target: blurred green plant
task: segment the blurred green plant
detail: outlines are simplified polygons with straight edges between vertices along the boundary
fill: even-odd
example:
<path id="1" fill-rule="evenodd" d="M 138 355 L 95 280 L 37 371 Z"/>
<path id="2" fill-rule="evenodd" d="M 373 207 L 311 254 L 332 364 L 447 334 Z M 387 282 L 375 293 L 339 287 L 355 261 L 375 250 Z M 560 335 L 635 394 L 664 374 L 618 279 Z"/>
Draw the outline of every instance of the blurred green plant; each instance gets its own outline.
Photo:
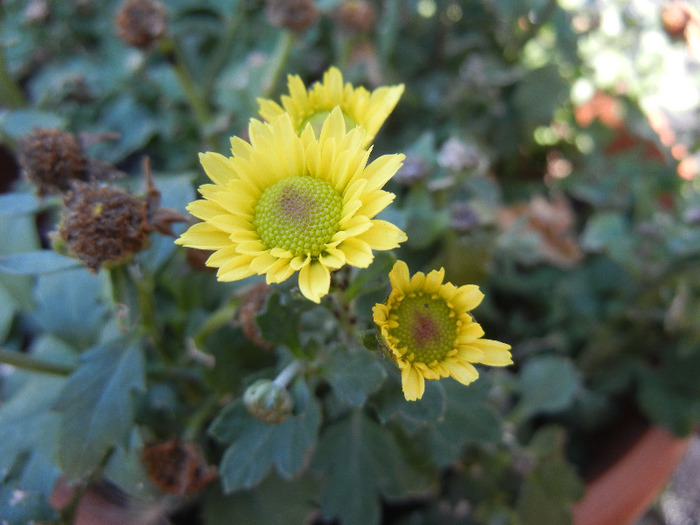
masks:
<path id="1" fill-rule="evenodd" d="M 700 415 L 700 352 L 699 303 L 700 195 L 694 167 L 700 136 L 691 116 L 700 103 L 693 93 L 697 47 L 692 16 L 672 18 L 670 8 L 693 14 L 683 1 L 661 6 L 644 1 L 371 0 L 265 1 L 252 0 L 82 1 L 6 0 L 0 7 L 0 156 L 3 162 L 0 219 L 0 518 L 9 524 L 82 522 L 96 498 L 120 509 L 122 522 L 227 523 L 567 523 L 603 430 L 627 420 L 630 411 L 681 436 L 693 431 Z M 220 284 L 199 252 L 176 246 L 170 233 L 183 234 L 183 212 L 205 179 L 197 153 L 227 151 L 231 135 L 245 138 L 260 97 L 280 100 L 287 72 L 312 85 L 333 64 L 356 86 L 405 85 L 401 100 L 374 140 L 370 161 L 401 150 L 407 159 L 385 188 L 397 198 L 376 217 L 405 231 L 408 240 L 392 251 L 376 251 L 368 268 L 344 267 L 332 273 L 329 292 L 318 305 L 305 298 L 291 281 L 269 286 L 259 279 Z M 390 295 L 389 273 L 398 257 L 414 271 L 444 268 L 446 282 L 478 285 L 486 297 L 473 314 L 488 336 L 511 345 L 515 366 L 481 371 L 479 380 L 466 387 L 450 379 L 426 382 L 421 401 L 407 402 L 401 390 L 401 375 L 378 339 L 371 309 Z M 92 188 L 113 188 L 95 207 L 81 209 L 78 223 L 98 232 L 87 253 L 127 232 L 137 233 L 128 253 L 80 262 L 79 250 L 54 251 L 51 233 L 65 227 L 75 180 Z M 51 184 L 37 188 L 29 172 L 49 173 Z M 26 155 L 32 143 L 42 155 Z"/>

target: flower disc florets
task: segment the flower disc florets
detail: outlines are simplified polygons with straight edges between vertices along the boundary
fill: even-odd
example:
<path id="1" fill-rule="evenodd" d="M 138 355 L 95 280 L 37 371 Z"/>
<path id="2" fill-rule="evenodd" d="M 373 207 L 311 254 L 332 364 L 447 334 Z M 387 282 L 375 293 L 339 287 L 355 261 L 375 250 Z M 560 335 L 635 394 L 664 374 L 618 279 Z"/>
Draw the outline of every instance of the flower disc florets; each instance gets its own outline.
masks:
<path id="1" fill-rule="evenodd" d="M 401 372 L 404 395 L 407 400 L 421 399 L 424 391 L 426 379 L 431 380 L 449 376 L 466 385 L 478 378 L 478 373 L 472 362 L 494 366 L 503 366 L 512 363 L 508 345 L 497 341 L 482 339 L 484 333 L 479 324 L 475 322 L 469 312 L 481 302 L 483 295 L 475 285 L 457 287 L 449 283 L 443 284 L 444 270 L 430 272 L 427 276 L 419 271 L 410 278 L 407 265 L 399 260 L 389 274 L 392 290 L 386 304 L 378 304 L 373 308 L 374 320 L 378 327 L 382 339 L 389 349 Z"/>
<path id="2" fill-rule="evenodd" d="M 364 133 L 359 127 L 347 132 L 342 112 L 336 107 L 326 120 L 318 137 L 312 127 L 308 127 L 298 136 L 288 115 L 284 114 L 267 124 L 252 119 L 249 130 L 250 144 L 237 137 L 231 140 L 233 157 L 226 158 L 215 153 L 201 154 L 202 165 L 213 183 L 199 187 L 204 198 L 190 204 L 187 209 L 203 222 L 194 225 L 176 241 L 184 246 L 214 251 L 206 265 L 218 268 L 217 277 L 223 281 L 235 281 L 255 274 L 266 275 L 268 284 L 281 282 L 299 271 L 299 287 L 303 295 L 316 303 L 329 292 L 330 272 L 347 264 L 358 267 L 367 267 L 373 260 L 372 250 L 390 250 L 406 240 L 405 234 L 393 224 L 373 218 L 394 199 L 394 195 L 381 189 L 400 167 L 404 155 L 385 155 L 368 164 L 369 151 L 362 147 Z"/>
<path id="3" fill-rule="evenodd" d="M 364 130 L 363 146 L 368 147 L 385 121 L 397 104 L 404 90 L 404 85 L 386 86 L 375 89 L 371 92 L 363 87 L 355 87 L 349 83 L 344 83 L 341 72 L 336 67 L 331 67 L 324 73 L 322 81 L 314 83 L 308 90 L 298 75 L 288 77 L 289 95 L 281 96 L 281 105 L 269 99 L 259 99 L 261 117 L 270 122 L 280 115 L 288 112 L 297 133 L 301 134 L 309 124 L 318 132 L 329 113 L 336 107 L 340 107 L 348 129 L 357 126 Z"/>

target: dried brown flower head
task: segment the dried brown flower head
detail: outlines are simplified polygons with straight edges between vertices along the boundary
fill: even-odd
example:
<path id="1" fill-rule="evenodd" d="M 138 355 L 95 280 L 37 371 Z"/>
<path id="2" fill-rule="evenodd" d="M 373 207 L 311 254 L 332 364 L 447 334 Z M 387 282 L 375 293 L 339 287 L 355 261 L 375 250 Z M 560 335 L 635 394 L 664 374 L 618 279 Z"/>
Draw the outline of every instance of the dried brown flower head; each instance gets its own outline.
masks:
<path id="1" fill-rule="evenodd" d="M 56 129 L 46 128 L 35 128 L 29 135 L 20 140 L 19 147 L 20 151 L 19 161 L 23 171 L 28 180 L 37 186 L 40 195 L 55 194 L 69 190 L 74 181 L 84 181 L 88 179 L 88 162 L 79 139 L 72 133 Z"/>
<path id="2" fill-rule="evenodd" d="M 267 0 L 265 12 L 270 23 L 275 26 L 298 32 L 303 31 L 313 24 L 318 18 L 318 14 L 314 0 Z"/>
<path id="3" fill-rule="evenodd" d="M 129 45 L 143 49 L 147 49 L 164 34 L 167 28 L 167 11 L 163 4 L 154 0 L 128 0 L 121 8 L 117 15 L 116 21 L 119 37 Z"/>
<path id="4" fill-rule="evenodd" d="M 199 491 L 216 477 L 216 467 L 208 465 L 197 448 L 193 443 L 185 443 L 172 440 L 162 443 L 149 445 L 144 448 L 142 458 L 147 474 L 153 483 L 166 493 L 182 495 Z"/>
<path id="5" fill-rule="evenodd" d="M 261 337 L 259 329 L 255 319 L 257 314 L 261 312 L 265 304 L 267 298 L 272 288 L 265 283 L 260 283 L 245 290 L 240 307 L 237 314 L 237 323 L 247 337 L 259 347 L 268 350 L 272 348 L 271 344 Z"/>
<path id="6" fill-rule="evenodd" d="M 374 29 L 376 21 L 376 13 L 374 7 L 368 2 L 364 0 L 347 0 L 340 5 L 336 11 L 336 18 L 340 27 L 345 31 L 349 33 L 365 34 L 369 33 Z"/>
<path id="7" fill-rule="evenodd" d="M 136 197 L 121 188 L 77 183 L 74 187 L 64 198 L 64 216 L 59 228 L 56 244 L 64 243 L 68 252 L 77 258 L 92 271 L 96 272 L 103 266 L 114 266 L 127 261 L 145 246 L 150 231 L 147 200 Z"/>

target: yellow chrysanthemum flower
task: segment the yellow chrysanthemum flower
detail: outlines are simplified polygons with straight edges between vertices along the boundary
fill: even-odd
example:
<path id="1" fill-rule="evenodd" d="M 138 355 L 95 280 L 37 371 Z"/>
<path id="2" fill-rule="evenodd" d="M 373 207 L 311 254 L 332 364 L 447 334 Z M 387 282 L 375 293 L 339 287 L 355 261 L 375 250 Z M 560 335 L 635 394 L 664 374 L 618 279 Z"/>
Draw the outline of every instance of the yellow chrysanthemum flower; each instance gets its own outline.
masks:
<path id="1" fill-rule="evenodd" d="M 454 286 L 450 283 L 443 284 L 444 269 L 431 271 L 427 276 L 419 271 L 410 278 L 407 265 L 402 261 L 397 261 L 389 274 L 392 290 L 386 304 L 376 304 L 373 309 L 374 320 L 379 329 L 381 337 L 389 349 L 401 372 L 403 390 L 406 400 L 420 399 L 424 392 L 426 379 L 433 380 L 449 376 L 466 385 L 477 379 L 479 374 L 473 363 L 495 366 L 504 366 L 512 363 L 509 345 L 493 340 L 483 339 L 484 332 L 479 324 L 475 322 L 469 312 L 481 302 L 483 295 L 475 285 Z"/>
<path id="2" fill-rule="evenodd" d="M 216 251 L 207 260 L 207 266 L 218 268 L 217 276 L 220 281 L 236 281 L 256 274 L 265 275 L 268 283 L 280 283 L 299 271 L 299 288 L 305 297 L 317 303 L 329 291 L 330 272 L 346 264 L 366 268 L 373 260 L 372 250 L 390 250 L 406 240 L 406 235 L 394 224 L 373 218 L 394 199 L 395 195 L 381 189 L 400 167 L 404 157 L 399 154 L 382 156 L 367 165 L 370 152 L 362 147 L 363 133 L 359 128 L 347 132 L 340 108 L 329 115 L 318 137 L 310 126 L 299 137 L 286 113 L 268 124 L 252 119 L 249 128 L 250 143 L 236 137 L 231 139 L 232 158 L 210 152 L 199 155 L 204 169 L 213 183 L 199 187 L 203 198 L 189 204 L 188 211 L 203 221 L 190 227 L 176 242 L 187 247 Z"/>
<path id="3" fill-rule="evenodd" d="M 265 120 L 270 122 L 283 113 L 288 113 L 297 132 L 301 133 L 309 123 L 318 131 L 334 107 L 339 106 L 343 113 L 348 130 L 360 126 L 365 132 L 363 146 L 368 147 L 385 121 L 397 104 L 404 90 L 404 84 L 378 88 L 371 92 L 363 87 L 355 87 L 349 83 L 344 84 L 341 72 L 334 66 L 323 74 L 322 82 L 316 82 L 307 90 L 299 75 L 289 75 L 288 80 L 289 95 L 281 96 L 281 106 L 270 99 L 258 99 L 260 106 L 259 114 Z"/>

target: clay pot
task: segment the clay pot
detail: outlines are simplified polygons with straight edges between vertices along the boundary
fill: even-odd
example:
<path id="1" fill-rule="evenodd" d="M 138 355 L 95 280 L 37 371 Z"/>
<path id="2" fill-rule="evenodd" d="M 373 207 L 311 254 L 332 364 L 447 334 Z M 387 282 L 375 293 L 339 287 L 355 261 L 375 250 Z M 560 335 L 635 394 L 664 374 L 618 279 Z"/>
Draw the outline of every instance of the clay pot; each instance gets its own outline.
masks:
<path id="1" fill-rule="evenodd" d="M 629 525 L 636 522 L 654 502 L 669 480 L 690 444 L 690 437 L 679 438 L 659 427 L 652 426 L 646 428 L 620 456 L 611 465 L 588 482 L 584 498 L 576 503 L 573 508 L 573 525 Z"/>

